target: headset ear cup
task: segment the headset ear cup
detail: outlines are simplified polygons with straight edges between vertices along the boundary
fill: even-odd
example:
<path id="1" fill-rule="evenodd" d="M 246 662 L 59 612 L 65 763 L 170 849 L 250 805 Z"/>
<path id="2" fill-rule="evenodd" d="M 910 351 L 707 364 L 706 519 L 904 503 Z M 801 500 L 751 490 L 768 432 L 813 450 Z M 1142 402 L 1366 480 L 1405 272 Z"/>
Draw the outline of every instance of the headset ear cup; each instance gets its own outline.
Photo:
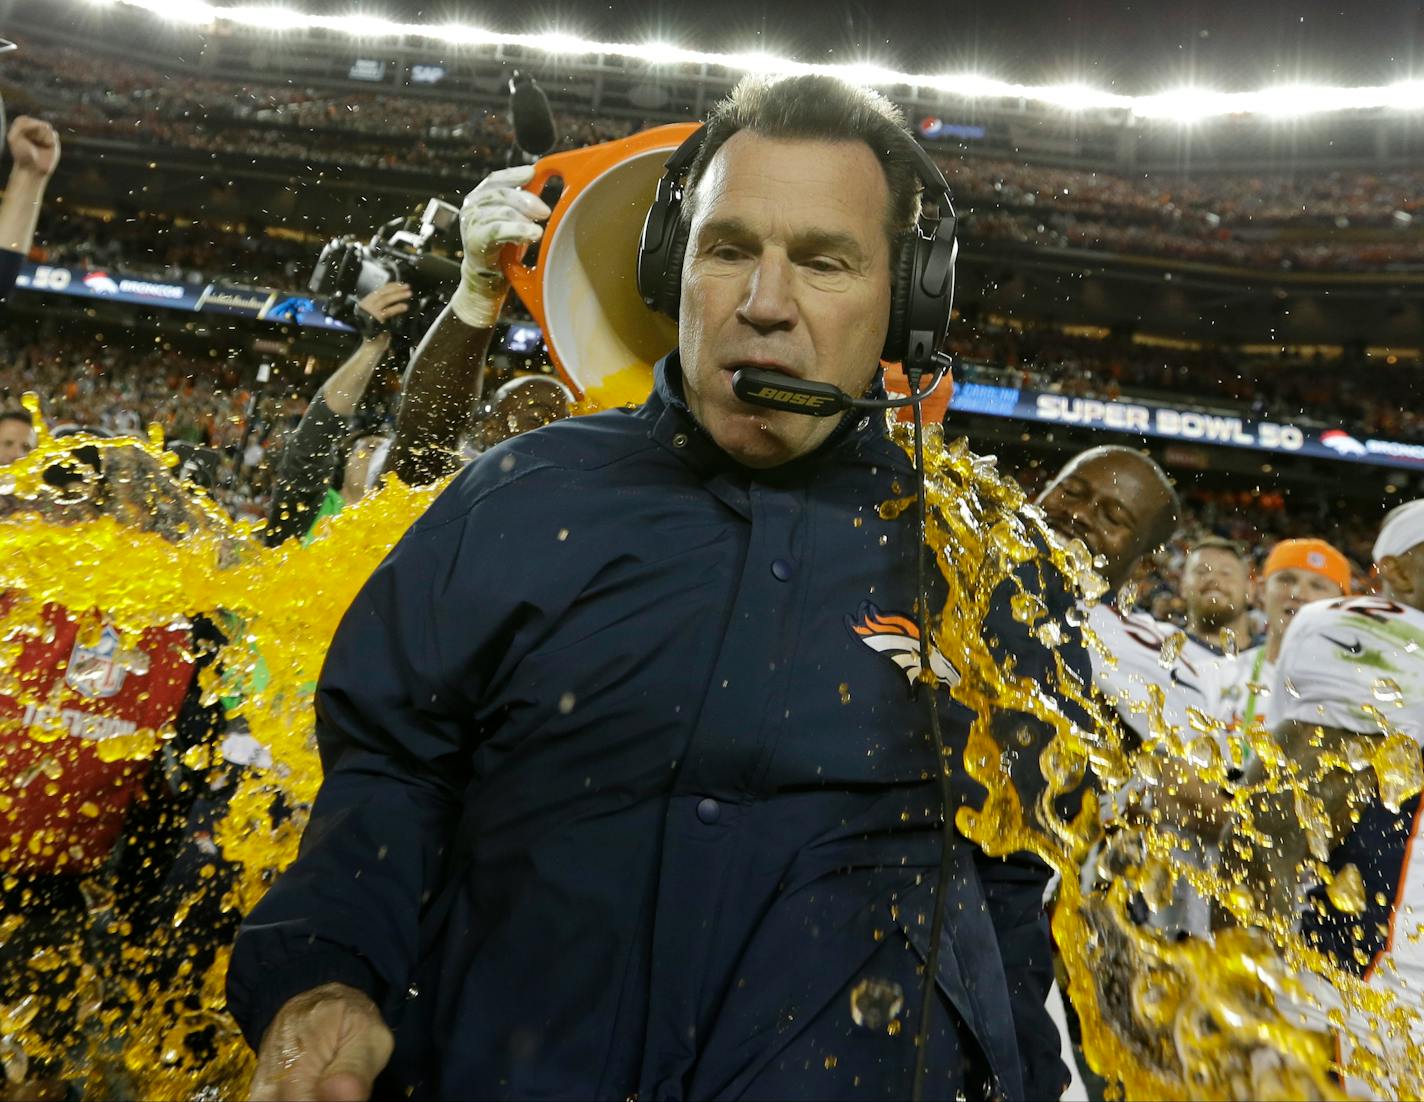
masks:
<path id="1" fill-rule="evenodd" d="M 677 321 L 679 315 L 682 267 L 689 239 L 689 228 L 684 220 L 675 213 L 675 224 L 668 243 L 660 288 L 658 294 L 657 309 Z"/>
<path id="2" fill-rule="evenodd" d="M 891 287 L 892 293 L 886 339 L 882 355 L 883 360 L 893 363 L 902 362 L 906 351 L 912 299 L 920 240 L 918 233 L 911 232 L 901 236 L 893 262 Z"/>

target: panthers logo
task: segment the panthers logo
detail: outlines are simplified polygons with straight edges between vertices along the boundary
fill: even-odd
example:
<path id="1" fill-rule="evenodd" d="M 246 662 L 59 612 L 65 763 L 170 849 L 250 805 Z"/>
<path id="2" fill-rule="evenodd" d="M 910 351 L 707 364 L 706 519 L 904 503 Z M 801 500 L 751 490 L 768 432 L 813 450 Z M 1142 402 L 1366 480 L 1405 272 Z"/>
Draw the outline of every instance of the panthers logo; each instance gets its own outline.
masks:
<path id="1" fill-rule="evenodd" d="M 921 661 L 920 629 L 912 617 L 895 613 L 884 613 L 871 601 L 863 601 L 855 617 L 845 616 L 845 622 L 848 630 L 873 650 L 885 655 L 903 671 L 912 685 L 918 680 Z M 931 647 L 929 662 L 931 671 L 942 686 L 952 687 L 960 681 L 960 675 L 937 648 Z"/>

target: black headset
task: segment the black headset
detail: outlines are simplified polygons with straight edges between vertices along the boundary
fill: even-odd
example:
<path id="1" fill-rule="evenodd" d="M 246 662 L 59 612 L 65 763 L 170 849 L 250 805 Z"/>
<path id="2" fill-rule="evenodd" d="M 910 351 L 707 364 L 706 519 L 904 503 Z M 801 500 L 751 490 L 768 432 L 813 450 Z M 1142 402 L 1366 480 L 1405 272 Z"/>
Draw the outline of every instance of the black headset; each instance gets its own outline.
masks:
<path id="1" fill-rule="evenodd" d="M 892 259 L 892 292 L 888 332 L 881 359 L 902 363 L 907 370 L 933 370 L 935 354 L 944 339 L 950 320 L 957 252 L 956 219 L 947 182 L 938 167 L 918 143 L 906 133 L 923 190 L 920 215 L 915 227 L 903 235 Z M 679 312 L 682 267 L 688 242 L 688 225 L 682 214 L 687 175 L 702 145 L 706 127 L 699 127 L 679 147 L 667 161 L 640 238 L 637 268 L 637 288 L 646 305 L 676 319 Z"/>

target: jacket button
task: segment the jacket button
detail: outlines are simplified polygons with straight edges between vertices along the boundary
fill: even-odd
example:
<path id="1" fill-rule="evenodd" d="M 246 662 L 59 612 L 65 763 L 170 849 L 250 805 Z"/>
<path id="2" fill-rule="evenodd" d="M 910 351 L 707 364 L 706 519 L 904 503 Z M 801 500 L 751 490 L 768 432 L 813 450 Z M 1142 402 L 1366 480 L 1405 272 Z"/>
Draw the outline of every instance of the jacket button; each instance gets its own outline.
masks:
<path id="1" fill-rule="evenodd" d="M 684 448 L 688 442 L 688 435 L 680 432 L 673 435 L 671 439 L 672 445 L 676 448 Z"/>
<path id="2" fill-rule="evenodd" d="M 771 572 L 776 579 L 783 582 L 789 582 L 793 575 L 794 571 L 792 564 L 788 561 L 784 559 L 775 559 L 771 565 Z"/>
<path id="3" fill-rule="evenodd" d="M 701 800 L 696 807 L 696 814 L 700 821 L 709 825 L 717 822 L 720 817 L 720 804 L 714 799 L 709 797 Z"/>

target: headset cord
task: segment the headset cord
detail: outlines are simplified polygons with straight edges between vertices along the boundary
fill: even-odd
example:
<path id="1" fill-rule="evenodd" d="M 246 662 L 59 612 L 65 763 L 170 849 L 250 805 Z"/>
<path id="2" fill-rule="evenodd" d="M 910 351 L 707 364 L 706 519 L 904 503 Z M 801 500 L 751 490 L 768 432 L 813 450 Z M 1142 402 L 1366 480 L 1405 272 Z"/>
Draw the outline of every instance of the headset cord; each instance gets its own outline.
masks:
<path id="1" fill-rule="evenodd" d="M 928 692 L 936 771 L 938 776 L 942 808 L 941 850 L 930 935 L 930 945 L 926 956 L 919 1022 L 915 1037 L 916 1057 L 912 1093 L 913 1102 L 923 1102 L 929 1043 L 929 1027 L 936 986 L 952 850 L 955 843 L 952 813 L 953 802 L 938 704 L 938 686 L 930 663 L 931 645 L 929 603 L 930 594 L 927 575 L 927 527 L 926 478 L 923 442 L 923 421 L 920 401 L 912 404 L 914 433 L 914 459 L 917 472 L 918 539 L 916 565 L 920 646 L 920 678 L 917 684 L 918 691 Z M 918 391 L 918 371 L 910 381 L 912 392 Z"/>

